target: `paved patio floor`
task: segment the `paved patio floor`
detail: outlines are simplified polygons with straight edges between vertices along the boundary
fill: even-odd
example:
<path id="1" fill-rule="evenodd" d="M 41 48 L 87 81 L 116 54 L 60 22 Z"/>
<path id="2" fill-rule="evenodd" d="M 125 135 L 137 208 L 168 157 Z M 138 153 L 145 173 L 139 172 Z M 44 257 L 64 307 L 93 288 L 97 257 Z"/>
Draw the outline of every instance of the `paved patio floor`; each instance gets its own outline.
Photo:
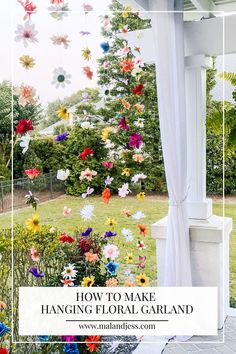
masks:
<path id="1" fill-rule="evenodd" d="M 142 342 L 134 352 L 134 354 L 193 354 L 197 353 L 206 354 L 231 354 L 236 353 L 236 317 L 228 317 L 225 323 L 224 340 L 223 337 L 223 330 L 219 330 L 217 337 L 207 336 L 202 337 L 198 336 L 194 336 L 185 342 L 181 343 L 176 343 L 172 341 L 165 345 L 164 349 L 160 344 L 152 343 L 154 344 Z M 146 340 L 154 340 L 155 336 L 143 339 Z M 218 343 L 224 341 L 224 343 Z M 192 343 L 194 342 L 200 342 L 198 343 Z"/>

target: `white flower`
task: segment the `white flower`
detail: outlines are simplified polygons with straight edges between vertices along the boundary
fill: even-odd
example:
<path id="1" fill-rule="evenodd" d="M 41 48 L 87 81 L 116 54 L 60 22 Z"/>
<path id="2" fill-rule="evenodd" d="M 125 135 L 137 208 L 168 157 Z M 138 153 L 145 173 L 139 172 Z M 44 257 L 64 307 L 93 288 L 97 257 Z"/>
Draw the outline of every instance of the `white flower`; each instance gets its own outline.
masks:
<path id="1" fill-rule="evenodd" d="M 56 88 L 59 88 L 61 86 L 63 88 L 67 85 L 65 84 L 69 84 L 72 82 L 69 80 L 71 77 L 71 75 L 67 74 L 67 72 L 61 67 L 57 67 L 59 68 L 54 69 L 53 74 L 53 79 L 52 84 L 56 86 Z"/>
<path id="2" fill-rule="evenodd" d="M 107 185 L 111 185 L 111 184 L 114 179 L 113 177 L 107 176 L 106 181 L 105 179 L 105 183 L 106 187 Z"/>
<path id="3" fill-rule="evenodd" d="M 93 212 L 94 212 L 94 206 L 90 204 L 89 204 L 85 206 L 81 209 L 80 214 L 83 219 L 84 220 L 88 220 L 93 219 L 91 218 L 95 216 Z"/>
<path id="4" fill-rule="evenodd" d="M 130 193 L 132 192 L 129 190 L 129 185 L 130 184 L 126 183 L 120 188 L 118 188 L 118 193 L 119 197 L 123 198 L 125 197 Z"/>
<path id="5" fill-rule="evenodd" d="M 121 231 L 123 235 L 126 239 L 126 241 L 132 241 L 133 239 L 133 235 L 131 230 L 129 229 L 123 228 Z"/>
<path id="6" fill-rule="evenodd" d="M 74 265 L 70 263 L 69 262 L 68 266 L 64 267 L 64 271 L 60 274 L 62 275 L 64 279 L 71 279 L 75 278 L 77 274 L 77 270 L 75 270 L 75 265 Z"/>
<path id="7" fill-rule="evenodd" d="M 70 172 L 67 168 L 65 171 L 61 169 L 57 171 L 57 179 L 64 181 L 69 177 L 70 173 Z"/>
<path id="8" fill-rule="evenodd" d="M 22 147 L 23 148 L 22 152 L 24 155 L 27 151 L 29 147 L 30 140 L 30 136 L 29 133 L 26 133 L 25 135 L 21 137 L 20 142 L 20 147 Z"/>
<path id="9" fill-rule="evenodd" d="M 86 129 L 92 129 L 96 126 L 95 125 L 87 121 L 81 123 L 81 128 Z"/>
<path id="10" fill-rule="evenodd" d="M 49 230 L 49 233 L 53 234 L 54 232 L 55 234 L 56 228 L 55 227 L 51 227 Z"/>
<path id="11" fill-rule="evenodd" d="M 132 218 L 136 220 L 141 220 L 139 219 L 145 218 L 145 214 L 141 211 L 137 211 L 136 213 L 132 215 Z"/>
<path id="12" fill-rule="evenodd" d="M 35 30 L 35 25 L 28 22 L 27 21 L 24 25 L 20 25 L 20 24 L 17 25 L 17 29 L 15 32 L 16 35 L 15 40 L 16 42 L 23 41 L 24 47 L 28 47 L 28 43 L 34 43 L 38 42 L 36 36 L 38 33 L 39 32 Z"/>
<path id="13" fill-rule="evenodd" d="M 88 187 L 85 193 L 82 193 L 82 198 L 84 199 L 90 195 L 94 192 L 94 188 L 92 188 Z"/>
<path id="14" fill-rule="evenodd" d="M 113 149 L 115 146 L 115 144 L 110 141 L 112 140 L 108 139 L 107 139 L 105 143 L 105 148 L 109 149 Z"/>
<path id="15" fill-rule="evenodd" d="M 136 183 L 137 183 L 142 180 L 146 179 L 147 177 L 145 174 L 141 173 L 137 174 L 136 174 L 132 177 L 131 182 Z"/>
<path id="16" fill-rule="evenodd" d="M 141 73 L 142 72 L 142 68 L 141 67 L 137 67 L 133 69 L 131 73 L 132 76 L 136 76 L 136 75 Z"/>
<path id="17" fill-rule="evenodd" d="M 143 128 L 144 126 L 144 119 L 139 118 L 137 121 L 134 121 L 134 125 L 140 128 Z"/>

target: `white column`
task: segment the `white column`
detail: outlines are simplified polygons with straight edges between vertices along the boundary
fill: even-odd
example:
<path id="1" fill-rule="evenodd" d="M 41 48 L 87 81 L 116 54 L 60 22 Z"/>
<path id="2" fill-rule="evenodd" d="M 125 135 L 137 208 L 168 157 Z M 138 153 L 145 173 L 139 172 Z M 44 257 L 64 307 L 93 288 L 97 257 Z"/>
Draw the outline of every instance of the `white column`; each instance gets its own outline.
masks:
<path id="1" fill-rule="evenodd" d="M 188 212 L 188 217 L 192 219 L 208 219 L 212 214 L 212 200 L 206 198 L 206 117 L 206 69 L 212 67 L 212 59 L 204 55 L 197 55 L 185 58 L 186 76 L 186 103 L 187 125 L 187 164 L 188 166 L 187 171 L 189 188 L 187 200 Z"/>

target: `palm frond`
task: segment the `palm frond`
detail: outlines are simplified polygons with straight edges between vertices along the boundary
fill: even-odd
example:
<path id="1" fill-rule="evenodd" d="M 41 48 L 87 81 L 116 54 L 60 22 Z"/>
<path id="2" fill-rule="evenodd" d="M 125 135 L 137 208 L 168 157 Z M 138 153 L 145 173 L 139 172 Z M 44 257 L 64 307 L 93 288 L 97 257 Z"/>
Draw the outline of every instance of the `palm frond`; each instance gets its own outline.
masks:
<path id="1" fill-rule="evenodd" d="M 219 76 L 220 77 L 225 80 L 229 82 L 232 86 L 236 86 L 236 73 L 230 72 L 222 72 L 224 73 L 220 73 Z"/>

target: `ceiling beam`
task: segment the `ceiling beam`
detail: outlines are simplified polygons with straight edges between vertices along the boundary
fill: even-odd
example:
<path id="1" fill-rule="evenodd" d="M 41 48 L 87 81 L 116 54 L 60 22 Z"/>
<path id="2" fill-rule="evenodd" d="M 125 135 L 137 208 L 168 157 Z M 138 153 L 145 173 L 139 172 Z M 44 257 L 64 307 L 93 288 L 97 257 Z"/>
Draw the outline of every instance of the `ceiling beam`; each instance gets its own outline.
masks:
<path id="1" fill-rule="evenodd" d="M 214 0 L 191 0 L 192 4 L 196 7 L 197 10 L 202 11 L 217 11 L 217 8 L 213 1 Z"/>

